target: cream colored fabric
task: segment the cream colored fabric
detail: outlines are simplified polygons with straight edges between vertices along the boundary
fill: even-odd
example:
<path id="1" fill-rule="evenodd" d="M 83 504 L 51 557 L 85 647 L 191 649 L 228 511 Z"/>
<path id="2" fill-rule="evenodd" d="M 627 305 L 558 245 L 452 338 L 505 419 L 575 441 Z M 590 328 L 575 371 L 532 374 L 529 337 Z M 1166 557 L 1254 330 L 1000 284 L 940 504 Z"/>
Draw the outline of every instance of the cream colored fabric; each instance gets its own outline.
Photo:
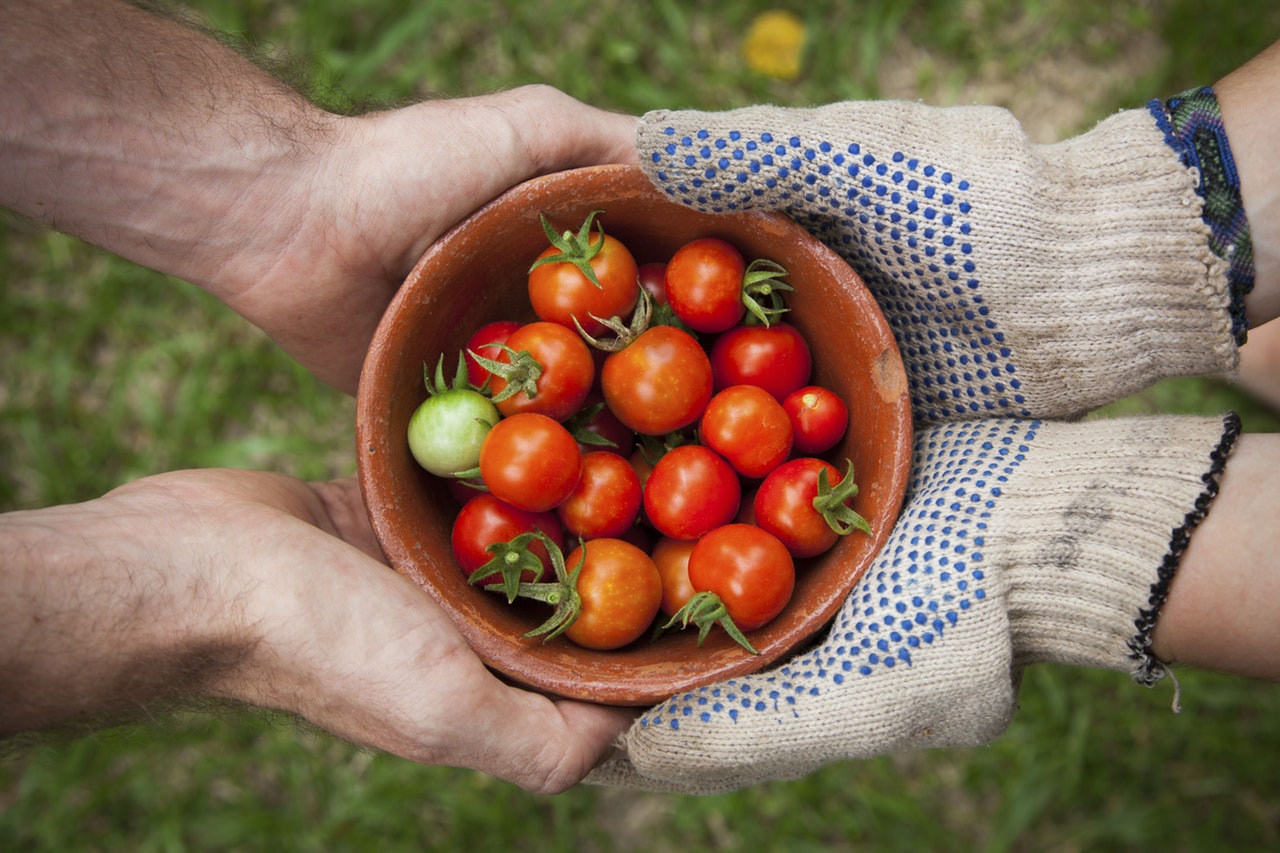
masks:
<path id="1" fill-rule="evenodd" d="M 1117 113 L 1079 137 L 1054 145 L 1032 145 L 1011 113 L 995 107 L 936 108 L 910 102 L 845 102 L 814 109 L 755 107 L 720 113 L 658 111 L 645 116 L 637 138 L 641 164 L 658 188 L 680 202 L 705 210 L 778 209 L 790 215 L 842 255 L 863 276 L 894 328 L 912 380 L 915 413 L 921 421 L 993 416 L 1073 417 L 1167 377 L 1229 372 L 1237 365 L 1224 266 L 1210 249 L 1193 171 L 1183 167 L 1146 109 Z"/>
<path id="2" fill-rule="evenodd" d="M 596 770 L 590 782 L 708 794 L 768 780 L 798 777 L 831 762 L 911 749 L 985 744 L 1001 734 L 1009 723 L 1022 666 L 1043 660 L 1130 671 L 1144 681 L 1161 670 L 1146 654 L 1150 628 L 1186 536 L 1208 507 L 1239 422 L 1225 418 L 1149 417 L 1071 423 L 1001 419 L 956 422 L 927 429 L 917 435 L 910 497 L 889 541 L 819 644 L 773 670 L 682 694 L 646 712 L 624 737 L 625 755 Z"/>

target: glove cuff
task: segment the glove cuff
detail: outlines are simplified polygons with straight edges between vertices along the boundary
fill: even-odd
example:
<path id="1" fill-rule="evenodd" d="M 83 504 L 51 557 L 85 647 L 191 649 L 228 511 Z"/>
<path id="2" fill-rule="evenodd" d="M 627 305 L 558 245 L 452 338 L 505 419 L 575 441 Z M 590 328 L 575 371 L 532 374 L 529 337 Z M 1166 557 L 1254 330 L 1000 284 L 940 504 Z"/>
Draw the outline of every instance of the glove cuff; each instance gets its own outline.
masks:
<path id="1" fill-rule="evenodd" d="M 1204 201 L 1202 218 L 1210 230 L 1209 246 L 1215 254 L 1226 262 L 1231 301 L 1232 330 L 1237 344 L 1245 343 L 1248 326 L 1243 298 L 1253 289 L 1255 274 L 1251 233 L 1240 190 L 1240 182 L 1215 93 L 1211 87 L 1205 86 L 1182 93 L 1164 102 L 1153 100 L 1147 106 L 1165 136 L 1166 143 L 1178 153 L 1182 163 L 1197 176 L 1197 192 Z"/>
<path id="2" fill-rule="evenodd" d="M 1006 585 L 1015 663 L 1057 662 L 1129 671 L 1137 682 L 1153 686 L 1167 671 L 1150 652 L 1151 635 L 1185 547 L 1217 494 L 1219 479 L 1240 430 L 1239 419 L 1231 413 L 1222 418 L 1156 417 L 1062 425 L 1040 431 L 1037 456 L 1024 462 L 1017 483 L 1003 491 L 999 543 L 992 541 L 989 552 L 999 555 L 999 572 Z"/>

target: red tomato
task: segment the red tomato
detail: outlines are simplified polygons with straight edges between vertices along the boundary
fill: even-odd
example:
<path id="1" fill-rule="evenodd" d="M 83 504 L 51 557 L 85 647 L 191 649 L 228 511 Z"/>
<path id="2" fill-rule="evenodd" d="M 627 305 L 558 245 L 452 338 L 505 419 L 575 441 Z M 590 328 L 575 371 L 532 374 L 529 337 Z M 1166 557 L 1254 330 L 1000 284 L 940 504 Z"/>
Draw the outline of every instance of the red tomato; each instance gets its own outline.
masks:
<path id="1" fill-rule="evenodd" d="M 520 327 L 507 338 L 506 346 L 516 354 L 504 349 L 496 361 L 515 367 L 527 366 L 528 362 L 519 355 L 526 352 L 541 370 L 536 376 L 522 372 L 511 380 L 519 389 L 504 399 L 500 399 L 510 382 L 498 374 L 493 375 L 490 388 L 495 404 L 505 417 L 521 412 L 537 412 L 562 422 L 579 411 L 592 387 L 595 379 L 595 366 L 591 350 L 575 331 L 553 322 L 537 321 Z"/>
<path id="2" fill-rule="evenodd" d="M 635 433 L 619 420 L 615 414 L 605 405 L 603 395 L 593 390 L 584 402 L 582 411 L 565 423 L 578 440 L 582 452 L 606 451 L 625 457 L 629 456 L 634 449 L 636 441 Z"/>
<path id="3" fill-rule="evenodd" d="M 731 520 L 738 511 L 742 491 L 737 475 L 729 464 L 715 452 L 703 446 L 691 444 L 672 448 L 655 463 L 644 488 L 644 509 L 646 518 L 661 534 L 679 539 L 695 539 L 710 530 Z"/>
<path id="4" fill-rule="evenodd" d="M 651 307 L 650 325 L 670 325 L 679 327 L 683 324 L 675 315 L 669 303 L 666 290 L 665 277 L 667 265 L 658 261 L 639 265 L 639 282 L 641 287 L 649 296 Z"/>
<path id="5" fill-rule="evenodd" d="M 583 456 L 579 481 L 567 499 L 556 507 L 556 514 L 570 534 L 587 539 L 610 537 L 622 537 L 634 524 L 641 505 L 641 485 L 638 475 L 625 458 L 611 452 L 594 451 Z"/>
<path id="6" fill-rule="evenodd" d="M 755 524 L 754 509 L 754 500 L 757 493 L 757 488 L 745 493 L 740 501 L 740 508 L 734 519 L 735 522 L 750 524 Z"/>
<path id="7" fill-rule="evenodd" d="M 652 326 L 619 352 L 612 353 L 605 362 L 601 377 L 601 389 L 608 406 L 621 421 L 636 432 L 651 435 L 663 435 L 680 429 L 696 421 L 712 395 L 712 371 L 708 356 L 694 337 L 685 331 L 669 326 Z"/>
<path id="8" fill-rule="evenodd" d="M 689 557 L 688 572 L 691 586 L 699 592 L 712 592 L 719 596 L 733 621 L 742 632 L 751 631 L 764 625 L 778 615 L 790 600 L 795 582 L 794 562 L 786 548 L 776 537 L 759 527 L 742 524 L 729 524 L 714 529 L 698 540 Z"/>
<path id="9" fill-rule="evenodd" d="M 562 245 L 552 245 L 541 253 L 528 275 L 528 293 L 535 313 L 540 319 L 560 324 L 576 331 L 574 320 L 590 335 L 599 335 L 607 328 L 592 316 L 607 320 L 616 316 L 625 320 L 632 310 L 639 295 L 637 264 L 629 250 L 619 240 L 598 230 L 588 236 L 581 230 L 576 237 L 569 232 L 559 239 L 568 241 L 569 249 Z M 570 257 L 575 255 L 590 256 L 586 261 L 599 283 L 593 283 L 571 259 L 543 262 L 547 258 Z M 603 244 L 593 256 L 589 250 L 602 240 Z M 589 229 L 591 220 L 590 216 L 583 227 Z"/>
<path id="10" fill-rule="evenodd" d="M 448 491 L 460 507 L 464 505 L 478 494 L 486 492 L 483 484 L 478 477 L 471 478 L 443 478 Z"/>
<path id="11" fill-rule="evenodd" d="M 476 330 L 468 340 L 465 347 L 468 381 L 474 387 L 481 388 L 490 375 L 489 371 L 476 361 L 472 353 L 491 359 L 497 359 L 501 352 L 500 345 L 506 342 L 507 338 L 522 325 L 518 320 L 499 320 L 487 324 Z"/>
<path id="12" fill-rule="evenodd" d="M 668 304 L 665 287 L 665 278 L 666 264 L 661 262 L 651 262 L 638 265 L 638 281 L 641 287 L 647 292 L 654 308 Z"/>
<path id="13" fill-rule="evenodd" d="M 753 503 L 755 523 L 778 538 L 793 556 L 800 558 L 814 556 L 824 552 L 833 546 L 839 537 L 813 503 L 818 494 L 818 476 L 821 471 L 826 470 L 829 485 L 834 487 L 844 478 L 839 470 L 823 460 L 811 457 L 801 457 L 787 462 L 775 469 L 761 484 Z"/>
<path id="14" fill-rule="evenodd" d="M 572 492 L 578 481 L 582 459 L 576 441 L 562 424 L 542 414 L 527 412 L 503 418 L 489 431 L 481 448 L 479 464 L 481 479 L 495 496 L 520 508 L 537 512 L 551 509 L 566 499 Z"/>
<path id="15" fill-rule="evenodd" d="M 656 538 L 655 532 L 650 528 L 637 522 L 620 536 L 616 537 L 636 546 L 646 553 L 650 553 Z"/>
<path id="16" fill-rule="evenodd" d="M 722 334 L 713 344 L 710 357 L 717 390 L 737 384 L 748 384 L 762 387 L 780 401 L 808 383 L 812 365 L 811 353 L 807 343 L 797 329 L 789 324 L 778 322 L 768 327 L 753 325 L 740 325 Z"/>
<path id="17" fill-rule="evenodd" d="M 695 592 L 688 579 L 688 560 L 697 540 L 680 540 L 663 536 L 652 548 L 650 555 L 658 570 L 663 583 L 663 592 L 660 609 L 668 616 L 673 616 L 685 605 Z"/>
<path id="18" fill-rule="evenodd" d="M 563 530 L 555 512 L 532 512 L 517 508 L 487 493 L 480 493 L 471 498 L 460 510 L 454 521 L 451 538 L 453 554 L 463 574 L 469 576 L 493 557 L 487 550 L 490 545 L 508 541 L 523 533 L 541 530 L 559 547 L 563 545 Z M 551 572 L 551 563 L 545 546 L 536 539 L 529 547 L 544 567 L 543 579 Z M 501 576 L 495 573 L 478 582 L 479 587 L 501 582 Z M 535 579 L 531 572 L 525 572 L 520 579 L 531 582 Z"/>
<path id="19" fill-rule="evenodd" d="M 586 648 L 601 650 L 617 649 L 636 640 L 648 631 L 658 611 L 662 597 L 662 582 L 654 562 L 644 551 L 621 539 L 603 538 L 585 542 L 564 559 L 570 573 L 585 559 L 577 579 L 577 590 L 581 600 L 581 611 L 564 633 L 573 642 Z"/>
<path id="20" fill-rule="evenodd" d="M 628 462 L 636 473 L 643 489 L 646 485 L 653 468 L 654 464 L 649 455 L 642 447 L 636 447 L 628 457 Z"/>
<path id="21" fill-rule="evenodd" d="M 665 275 L 665 288 L 668 301 L 675 315 L 689 327 L 697 332 L 716 333 L 726 331 L 738 323 L 745 311 L 742 294 L 746 262 L 739 250 L 724 240 L 716 238 L 699 238 L 679 248 L 668 262 Z"/>
<path id="22" fill-rule="evenodd" d="M 782 404 L 791 422 L 793 430 L 793 451 L 800 455 L 818 455 L 834 447 L 843 437 L 848 427 L 849 415 L 847 406 L 838 394 L 826 388 L 810 385 L 796 391 L 786 397 Z"/>
<path id="23" fill-rule="evenodd" d="M 788 458 L 792 444 L 791 422 L 781 404 L 766 390 L 752 385 L 735 385 L 721 390 L 712 397 L 700 420 L 699 432 L 702 442 L 725 458 L 739 474 L 749 478 L 762 478 Z"/>

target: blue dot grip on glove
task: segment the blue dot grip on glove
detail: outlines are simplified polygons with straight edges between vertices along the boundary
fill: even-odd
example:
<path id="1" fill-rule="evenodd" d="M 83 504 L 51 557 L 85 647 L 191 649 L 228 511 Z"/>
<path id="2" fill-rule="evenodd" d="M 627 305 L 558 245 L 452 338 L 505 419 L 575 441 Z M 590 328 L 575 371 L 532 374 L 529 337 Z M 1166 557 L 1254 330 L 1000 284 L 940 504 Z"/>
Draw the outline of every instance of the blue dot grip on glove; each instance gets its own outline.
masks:
<path id="1" fill-rule="evenodd" d="M 1169 376 L 1231 372 L 1237 361 L 1227 263 L 1213 251 L 1196 170 L 1186 166 L 1149 110 L 1118 112 L 1078 138 L 1051 145 L 1032 145 L 1009 112 L 993 107 L 942 108 L 892 101 L 842 103 L 814 109 L 755 107 L 721 113 L 661 111 L 646 115 L 636 138 L 642 166 L 655 185 L 674 200 L 709 212 L 769 208 L 787 213 L 843 256 L 864 279 L 891 324 L 908 370 L 916 419 L 924 424 L 972 416 L 1074 417 Z"/>
<path id="2" fill-rule="evenodd" d="M 626 755 L 597 769 L 591 781 L 703 793 L 805 774 L 829 762 L 909 749 L 983 744 L 1000 735 L 1009 723 L 1022 668 L 1035 662 L 1057 662 L 1128 671 L 1141 682 L 1153 682 L 1164 670 L 1149 654 L 1150 633 L 1189 534 L 1206 514 L 1240 425 L 1234 415 L 1226 418 L 1152 417 L 1076 422 L 1000 419 L 947 423 L 918 432 L 908 501 L 887 543 L 818 643 L 774 669 L 679 694 L 646 712 L 625 736 Z"/>

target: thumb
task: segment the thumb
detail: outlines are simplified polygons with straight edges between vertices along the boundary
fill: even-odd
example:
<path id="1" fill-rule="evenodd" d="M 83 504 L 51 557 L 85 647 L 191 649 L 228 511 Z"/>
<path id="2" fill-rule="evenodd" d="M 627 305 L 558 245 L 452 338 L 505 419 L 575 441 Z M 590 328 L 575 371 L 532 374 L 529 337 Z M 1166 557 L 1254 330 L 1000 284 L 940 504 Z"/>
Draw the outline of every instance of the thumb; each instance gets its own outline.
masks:
<path id="1" fill-rule="evenodd" d="M 503 114 L 512 131 L 516 148 L 504 159 L 509 184 L 551 172 L 594 165 L 636 163 L 635 135 L 639 124 L 638 117 L 608 111 L 587 105 L 550 86 L 530 85 L 474 100 L 477 105 L 496 110 Z"/>

